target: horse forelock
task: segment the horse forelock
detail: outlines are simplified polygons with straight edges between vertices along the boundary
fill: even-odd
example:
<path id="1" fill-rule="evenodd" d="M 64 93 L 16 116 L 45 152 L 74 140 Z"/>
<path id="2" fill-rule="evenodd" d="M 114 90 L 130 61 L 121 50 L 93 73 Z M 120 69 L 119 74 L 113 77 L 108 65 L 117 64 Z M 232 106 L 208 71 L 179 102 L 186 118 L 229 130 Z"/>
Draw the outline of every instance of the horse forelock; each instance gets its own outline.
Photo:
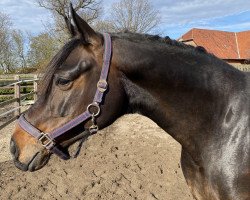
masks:
<path id="1" fill-rule="evenodd" d="M 65 61 L 73 50 L 77 47 L 82 44 L 84 44 L 82 40 L 78 38 L 74 38 L 71 40 L 62 47 L 61 49 L 54 57 L 49 63 L 46 69 L 39 85 L 39 89 L 38 92 L 40 97 L 46 98 L 49 93 L 47 92 L 50 90 L 53 80 L 54 75 L 56 71 Z"/>

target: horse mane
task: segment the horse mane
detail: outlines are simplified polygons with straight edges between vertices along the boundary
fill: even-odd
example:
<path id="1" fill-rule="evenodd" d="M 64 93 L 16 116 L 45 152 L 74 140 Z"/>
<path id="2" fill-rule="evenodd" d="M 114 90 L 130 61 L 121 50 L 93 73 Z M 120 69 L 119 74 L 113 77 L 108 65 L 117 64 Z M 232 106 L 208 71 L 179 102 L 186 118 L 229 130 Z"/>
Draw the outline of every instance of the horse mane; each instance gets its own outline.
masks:
<path id="1" fill-rule="evenodd" d="M 158 35 L 143 34 L 137 33 L 133 33 L 125 30 L 125 31 L 117 33 L 112 33 L 112 39 L 120 39 L 127 40 L 133 42 L 146 44 L 147 43 L 150 45 L 154 44 L 157 46 L 166 48 L 171 47 L 173 51 L 183 50 L 187 54 L 192 54 L 199 57 L 199 59 L 212 63 L 214 63 L 208 66 L 205 67 L 210 71 L 213 66 L 213 70 L 220 71 L 239 71 L 239 70 L 233 67 L 224 61 L 220 59 L 213 54 L 208 52 L 205 48 L 201 46 L 197 46 L 197 47 L 178 41 L 171 39 L 167 36 L 165 37 L 161 37 Z"/>
<path id="2" fill-rule="evenodd" d="M 191 45 L 186 44 L 182 42 L 180 42 L 170 38 L 169 36 L 162 37 L 158 35 L 143 34 L 130 32 L 126 30 L 125 31 L 117 33 L 112 34 L 112 36 L 114 36 L 116 38 L 124 39 L 137 42 L 151 42 L 159 44 L 168 45 L 178 47 L 180 47 L 184 49 L 196 50 L 198 52 L 209 54 L 204 47 L 200 46 L 195 47 Z"/>

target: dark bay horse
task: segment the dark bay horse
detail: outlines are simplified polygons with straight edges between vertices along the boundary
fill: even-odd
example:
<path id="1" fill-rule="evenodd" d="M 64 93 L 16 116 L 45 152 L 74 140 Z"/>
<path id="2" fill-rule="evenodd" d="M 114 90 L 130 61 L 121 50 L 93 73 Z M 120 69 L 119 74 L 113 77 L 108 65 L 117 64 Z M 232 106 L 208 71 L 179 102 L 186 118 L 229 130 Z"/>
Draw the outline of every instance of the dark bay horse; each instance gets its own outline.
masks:
<path id="1" fill-rule="evenodd" d="M 181 163 L 183 172 L 190 190 L 196 199 L 211 200 L 215 199 L 226 200 L 250 200 L 250 194 L 250 98 L 250 74 L 239 71 L 223 61 L 208 53 L 204 49 L 188 46 L 167 38 L 162 38 L 155 36 L 127 33 L 111 34 L 112 46 L 112 58 L 108 57 L 109 62 L 104 62 L 104 67 L 109 64 L 108 81 L 108 89 L 104 78 L 101 83 L 104 83 L 104 96 L 100 104 L 91 104 L 98 88 L 97 84 L 102 70 L 103 56 L 104 52 L 111 51 L 111 46 L 105 48 L 105 44 L 110 45 L 101 34 L 97 33 L 82 19 L 72 10 L 73 25 L 68 24 L 73 37 L 54 58 L 49 65 L 43 79 L 40 84 L 39 99 L 25 114 L 22 118 L 32 125 L 25 127 L 20 121 L 17 125 L 11 141 L 11 149 L 16 167 L 26 171 L 32 171 L 40 169 L 47 163 L 51 152 L 44 147 L 49 147 L 51 140 L 51 132 L 59 127 L 63 126 L 83 113 L 90 104 L 94 108 L 91 112 L 92 120 L 87 120 L 72 128 L 56 139 L 56 143 L 64 147 L 72 143 L 79 134 L 86 133 L 89 126 L 101 129 L 110 125 L 119 117 L 127 113 L 139 113 L 150 118 L 182 145 Z M 42 130 L 38 140 L 34 135 L 28 134 L 33 131 Z M 64 148 L 54 153 L 63 151 L 66 156 Z"/>

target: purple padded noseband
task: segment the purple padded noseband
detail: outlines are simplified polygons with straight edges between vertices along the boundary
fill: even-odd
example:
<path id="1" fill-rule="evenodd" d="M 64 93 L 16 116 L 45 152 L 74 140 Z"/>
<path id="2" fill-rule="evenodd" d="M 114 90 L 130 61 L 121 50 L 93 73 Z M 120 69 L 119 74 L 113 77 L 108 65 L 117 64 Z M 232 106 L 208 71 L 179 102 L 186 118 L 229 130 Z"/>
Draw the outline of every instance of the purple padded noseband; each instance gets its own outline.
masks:
<path id="1" fill-rule="evenodd" d="M 94 133 L 98 131 L 98 127 L 95 123 L 95 119 L 100 113 L 100 108 L 99 104 L 103 101 L 104 94 L 107 89 L 108 85 L 107 80 L 110 64 L 112 53 L 112 44 L 110 35 L 104 32 L 104 47 L 105 47 L 103 59 L 103 64 L 101 73 L 100 78 L 97 84 L 97 89 L 92 103 L 87 107 L 86 111 L 72 120 L 62 126 L 57 128 L 50 133 L 44 133 L 36 128 L 26 120 L 23 114 L 20 117 L 18 121 L 19 124 L 22 129 L 34 137 L 39 140 L 42 145 L 51 152 L 57 155 L 61 158 L 65 160 L 70 158 L 70 156 L 59 149 L 56 143 L 56 139 L 60 136 L 64 134 L 68 131 L 91 118 L 92 118 L 93 125 L 89 129 L 90 133 Z M 93 107 L 98 110 L 93 113 L 91 110 Z"/>

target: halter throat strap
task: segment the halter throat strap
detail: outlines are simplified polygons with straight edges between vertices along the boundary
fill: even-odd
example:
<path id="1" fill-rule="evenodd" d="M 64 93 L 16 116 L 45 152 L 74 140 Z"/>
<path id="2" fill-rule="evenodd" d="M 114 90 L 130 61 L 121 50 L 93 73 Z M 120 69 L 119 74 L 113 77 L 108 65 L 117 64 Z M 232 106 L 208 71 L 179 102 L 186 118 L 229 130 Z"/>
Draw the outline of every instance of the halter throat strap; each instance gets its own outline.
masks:
<path id="1" fill-rule="evenodd" d="M 26 132 L 37 139 L 42 145 L 52 153 L 56 154 L 61 158 L 65 160 L 69 159 L 70 155 L 64 152 L 56 142 L 57 138 L 61 136 L 73 128 L 82 123 L 92 118 L 93 125 L 89 128 L 91 134 L 98 132 L 98 127 L 95 122 L 95 120 L 99 115 L 101 110 L 100 105 L 103 101 L 105 93 L 108 87 L 107 81 L 110 65 L 112 54 L 112 43 L 110 35 L 107 33 L 103 33 L 104 41 L 104 46 L 103 63 L 100 78 L 97 84 L 97 89 L 92 103 L 88 105 L 88 106 L 85 112 L 68 122 L 62 126 L 55 129 L 49 133 L 44 133 L 35 127 L 30 123 L 26 120 L 23 114 L 20 117 L 18 121 L 19 126 Z M 94 106 L 97 111 L 93 112 L 91 110 Z"/>

